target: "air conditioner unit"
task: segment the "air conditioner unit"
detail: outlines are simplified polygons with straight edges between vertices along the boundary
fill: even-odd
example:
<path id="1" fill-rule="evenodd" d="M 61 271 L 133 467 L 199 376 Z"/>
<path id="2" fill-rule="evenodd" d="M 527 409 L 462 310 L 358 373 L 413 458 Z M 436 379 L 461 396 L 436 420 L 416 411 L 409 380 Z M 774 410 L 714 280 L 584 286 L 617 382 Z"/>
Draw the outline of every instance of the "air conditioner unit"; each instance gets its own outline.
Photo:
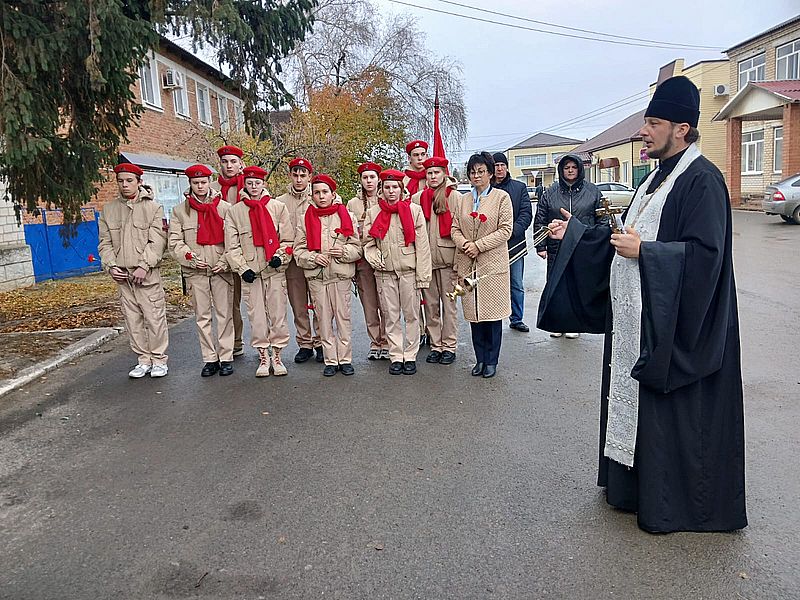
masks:
<path id="1" fill-rule="evenodd" d="M 714 96 L 716 97 L 729 95 L 729 86 L 725 84 L 716 84 L 714 87 Z"/>
<path id="2" fill-rule="evenodd" d="M 183 87 L 183 79 L 181 73 L 177 72 L 172 69 L 167 69 L 164 74 L 163 79 L 163 88 L 179 88 Z"/>

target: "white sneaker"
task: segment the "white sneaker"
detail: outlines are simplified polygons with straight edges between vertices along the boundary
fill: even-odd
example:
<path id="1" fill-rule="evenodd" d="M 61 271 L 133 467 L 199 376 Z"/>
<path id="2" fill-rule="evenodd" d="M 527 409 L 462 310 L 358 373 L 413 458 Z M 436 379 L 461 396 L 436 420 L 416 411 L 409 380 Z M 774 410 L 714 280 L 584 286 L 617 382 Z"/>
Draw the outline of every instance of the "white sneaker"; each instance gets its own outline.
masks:
<path id="1" fill-rule="evenodd" d="M 380 349 L 380 354 L 379 358 L 382 360 L 389 360 L 390 358 L 390 353 L 388 349 L 382 349 L 381 351 Z"/>
<path id="2" fill-rule="evenodd" d="M 368 360 L 376 360 L 380 359 L 380 349 L 374 349 L 374 348 L 369 350 L 368 357 L 367 355 Z"/>
<path id="3" fill-rule="evenodd" d="M 555 338 L 559 338 L 563 336 L 565 334 L 561 333 L 553 332 L 554 333 L 550 333 L 550 337 Z"/>
<path id="4" fill-rule="evenodd" d="M 565 336 L 568 339 L 576 339 L 580 337 L 580 334 L 578 333 L 566 333 Z"/>
<path id="5" fill-rule="evenodd" d="M 259 377 L 268 377 L 270 374 L 270 360 L 267 348 L 258 348 L 259 358 L 259 365 L 254 376 Z"/>
<path id="6" fill-rule="evenodd" d="M 129 371 L 129 378 L 141 378 L 148 374 L 151 370 L 151 365 L 138 364 Z"/>
<path id="7" fill-rule="evenodd" d="M 281 357 L 281 349 L 272 347 L 272 352 L 271 363 L 274 376 L 285 376 L 288 372 L 286 367 L 283 363 Z"/>
<path id="8" fill-rule="evenodd" d="M 153 365 L 150 371 L 151 378 L 158 378 L 166 376 L 168 373 L 168 369 L 167 365 Z"/>

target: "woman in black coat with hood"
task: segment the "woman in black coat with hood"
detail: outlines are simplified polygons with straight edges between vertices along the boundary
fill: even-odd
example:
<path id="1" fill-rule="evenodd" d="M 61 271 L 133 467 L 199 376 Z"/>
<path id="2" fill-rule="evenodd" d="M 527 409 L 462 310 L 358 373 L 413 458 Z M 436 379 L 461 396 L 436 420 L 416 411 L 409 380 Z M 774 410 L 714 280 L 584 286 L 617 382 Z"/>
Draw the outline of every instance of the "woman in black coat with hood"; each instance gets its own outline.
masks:
<path id="1" fill-rule="evenodd" d="M 601 207 L 602 194 L 594 184 L 585 180 L 585 172 L 582 159 L 574 154 L 566 154 L 557 162 L 558 180 L 549 186 L 538 201 L 534 222 L 534 231 L 549 224 L 554 219 L 564 219 L 559 209 L 564 208 L 587 226 L 607 222 L 607 218 L 597 218 L 595 210 Z M 536 248 L 537 254 L 547 260 L 547 270 L 549 274 L 559 248 L 560 241 L 549 238 Z M 561 333 L 552 333 L 551 337 L 561 337 Z M 577 338 L 578 334 L 570 334 L 566 337 Z"/>

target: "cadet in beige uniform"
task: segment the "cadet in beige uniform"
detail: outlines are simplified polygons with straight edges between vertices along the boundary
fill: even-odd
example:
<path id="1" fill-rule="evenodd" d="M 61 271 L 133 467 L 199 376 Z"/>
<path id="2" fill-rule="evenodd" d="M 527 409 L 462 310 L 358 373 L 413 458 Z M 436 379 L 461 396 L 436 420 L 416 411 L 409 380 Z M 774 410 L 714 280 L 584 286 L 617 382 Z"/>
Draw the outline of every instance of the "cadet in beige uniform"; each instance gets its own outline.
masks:
<path id="1" fill-rule="evenodd" d="M 314 312 L 308 308 L 311 303 L 310 292 L 304 272 L 293 260 L 286 271 L 287 290 L 295 325 L 297 345 L 299 349 L 294 358 L 295 363 L 305 363 L 316 353 L 316 362 L 323 362 L 323 352 L 314 318 Z M 287 206 L 290 215 L 292 230 L 296 233 L 297 228 L 311 202 L 311 189 L 310 182 L 313 166 L 307 158 L 297 157 L 289 162 L 290 182 L 287 192 L 276 198 Z"/>
<path id="2" fill-rule="evenodd" d="M 287 371 L 280 353 L 289 343 L 285 270 L 290 260 L 294 238 L 288 210 L 281 202 L 271 198 L 264 188 L 265 170 L 256 166 L 244 168 L 245 188 L 241 193 L 239 202 L 229 210 L 225 220 L 225 242 L 229 265 L 241 276 L 243 297 L 246 303 L 251 327 L 251 344 L 258 350 L 260 362 L 256 373 L 257 377 L 269 376 L 271 368 L 275 376 L 287 375 Z"/>
<path id="3" fill-rule="evenodd" d="M 225 256 L 224 235 L 224 219 L 231 206 L 221 198 L 220 193 L 210 188 L 212 171 L 204 165 L 194 165 L 184 171 L 191 185 L 186 200 L 172 210 L 169 228 L 169 249 L 181 267 L 193 305 L 204 366 L 201 371 L 201 377 L 210 377 L 218 372 L 222 376 L 232 375 L 233 371 L 233 352 L 234 338 L 233 315 L 233 283 L 234 279 Z M 212 328 L 212 317 L 216 315 L 217 333 L 215 340 Z"/>
<path id="4" fill-rule="evenodd" d="M 416 356 L 420 343 L 419 334 L 420 290 L 429 287 L 431 276 L 431 256 L 424 216 L 420 207 L 404 200 L 403 173 L 396 170 L 383 170 L 380 175 L 382 183 L 382 197 L 378 206 L 368 209 L 364 227 L 367 232 L 364 243 L 365 258 L 376 272 L 376 280 L 385 322 L 391 362 L 389 373 L 394 374 L 416 374 Z M 405 332 L 401 319 L 401 315 L 405 323 Z"/>
<path id="5" fill-rule="evenodd" d="M 114 168 L 120 195 L 103 207 L 98 223 L 99 231 L 98 251 L 104 268 L 118 285 L 121 307 L 132 349 L 138 356 L 138 364 L 128 372 L 131 378 L 141 378 L 149 373 L 151 377 L 162 377 L 168 374 L 167 360 L 168 336 L 164 290 L 159 267 L 166 244 L 166 236 L 163 230 L 164 209 L 155 202 L 150 187 L 141 184 L 142 168 L 125 162 Z"/>
<path id="6" fill-rule="evenodd" d="M 409 166 L 404 172 L 405 176 L 403 181 L 407 194 L 409 198 L 415 194 L 423 190 L 426 186 L 426 170 L 424 167 L 424 162 L 428 157 L 428 144 L 422 140 L 413 140 L 406 145 L 405 149 L 409 159 Z"/>
<path id="7" fill-rule="evenodd" d="M 452 290 L 457 280 L 457 274 L 454 268 L 456 249 L 451 236 L 454 209 L 460 196 L 457 192 L 452 196 L 452 202 L 448 201 L 457 186 L 457 182 L 447 176 L 446 170 L 448 165 L 447 159 L 440 157 L 431 157 L 425 161 L 427 177 L 427 187 L 412 197 L 412 202 L 421 206 L 427 225 L 431 253 L 432 277 L 430 286 L 422 291 L 428 332 L 430 337 L 431 350 L 426 359 L 427 363 L 452 364 L 456 358 L 457 334 L 457 304 L 446 297 L 446 293 Z"/>
<path id="8" fill-rule="evenodd" d="M 325 363 L 323 376 L 334 376 L 339 369 L 345 376 L 355 374 L 352 364 L 351 327 L 352 281 L 355 274 L 355 264 L 362 256 L 361 244 L 358 236 L 355 218 L 348 210 L 335 192 L 337 183 L 326 174 L 318 174 L 312 180 L 312 203 L 299 223 L 296 233 L 294 261 L 304 270 L 314 304 Z"/>
<path id="9" fill-rule="evenodd" d="M 220 162 L 220 174 L 217 179 L 222 199 L 232 206 L 239 201 L 239 196 L 244 186 L 244 181 L 242 173 L 244 166 L 242 149 L 231 145 L 219 147 L 217 151 Z M 244 355 L 242 335 L 243 329 L 243 324 L 241 312 L 241 280 L 238 274 L 233 273 L 234 284 L 233 299 L 234 348 L 233 353 L 235 357 Z"/>
<path id="10" fill-rule="evenodd" d="M 364 314 L 367 331 L 370 341 L 368 360 L 389 359 L 388 343 L 386 339 L 385 326 L 381 311 L 374 270 L 366 260 L 362 259 L 356 262 L 356 272 L 355 279 Z M 358 224 L 359 237 L 363 239 L 365 232 L 363 227 L 366 216 L 367 209 L 378 205 L 378 193 L 379 177 L 382 167 L 375 162 L 365 162 L 358 167 L 361 186 L 361 194 L 353 198 L 347 203 L 347 207 L 356 217 Z"/>

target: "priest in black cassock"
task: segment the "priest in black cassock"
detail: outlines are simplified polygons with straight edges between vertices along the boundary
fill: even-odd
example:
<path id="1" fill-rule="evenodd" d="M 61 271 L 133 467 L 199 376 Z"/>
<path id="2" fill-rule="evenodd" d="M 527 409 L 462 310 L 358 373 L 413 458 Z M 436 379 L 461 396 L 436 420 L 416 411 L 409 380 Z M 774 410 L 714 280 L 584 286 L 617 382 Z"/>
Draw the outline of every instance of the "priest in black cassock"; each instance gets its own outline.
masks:
<path id="1" fill-rule="evenodd" d="M 570 331 L 605 334 L 600 424 L 600 458 L 598 484 L 606 488 L 607 501 L 616 508 L 637 513 L 639 527 L 650 532 L 699 531 L 729 531 L 746 527 L 744 460 L 744 423 L 737 302 L 732 260 L 732 219 L 728 192 L 720 171 L 698 151 L 699 90 L 685 77 L 672 77 L 657 87 L 640 132 L 650 157 L 659 158 L 659 166 L 640 186 L 624 218 L 625 232 L 612 233 L 608 226 L 586 226 L 563 210 L 564 219 L 551 222 L 551 237 L 563 240 L 540 302 L 538 327 L 551 332 Z"/>

